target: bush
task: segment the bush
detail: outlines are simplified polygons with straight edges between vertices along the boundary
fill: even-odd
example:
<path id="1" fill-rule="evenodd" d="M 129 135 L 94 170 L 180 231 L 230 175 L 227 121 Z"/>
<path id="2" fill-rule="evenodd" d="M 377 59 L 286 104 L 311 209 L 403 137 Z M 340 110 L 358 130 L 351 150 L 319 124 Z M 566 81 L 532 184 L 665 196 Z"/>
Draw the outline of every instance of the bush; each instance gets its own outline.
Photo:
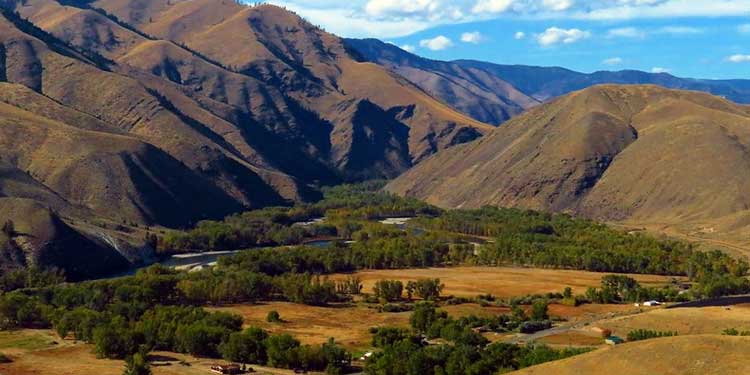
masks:
<path id="1" fill-rule="evenodd" d="M 151 375 L 150 367 L 143 354 L 137 353 L 127 358 L 123 375 Z"/>
<path id="2" fill-rule="evenodd" d="M 529 334 L 548 329 L 552 328 L 552 322 L 548 320 L 543 321 L 533 321 L 523 322 L 520 327 L 520 332 L 522 333 Z"/>
<path id="3" fill-rule="evenodd" d="M 8 363 L 12 362 L 12 360 L 4 354 L 2 353 L 0 353 L 0 363 Z"/>
<path id="4" fill-rule="evenodd" d="M 272 311 L 269 311 L 266 318 L 267 322 L 272 323 L 279 323 L 283 322 L 281 318 L 279 313 L 275 310 L 270 310 Z"/>
<path id="5" fill-rule="evenodd" d="M 658 331 L 641 329 L 637 329 L 629 332 L 627 336 L 627 341 L 637 341 L 655 338 L 664 337 L 677 336 L 678 334 L 677 332 L 667 331 Z"/>

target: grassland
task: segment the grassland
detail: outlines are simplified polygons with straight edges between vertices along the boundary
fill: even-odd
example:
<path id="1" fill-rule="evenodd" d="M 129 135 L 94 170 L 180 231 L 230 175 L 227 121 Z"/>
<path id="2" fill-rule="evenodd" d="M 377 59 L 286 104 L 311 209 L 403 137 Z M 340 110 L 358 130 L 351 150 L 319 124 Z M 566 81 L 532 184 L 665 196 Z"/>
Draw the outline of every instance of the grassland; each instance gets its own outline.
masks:
<path id="1" fill-rule="evenodd" d="M 439 278 L 446 285 L 442 294 L 469 297 L 474 297 L 480 294 L 491 294 L 497 297 L 505 298 L 533 294 L 543 294 L 553 292 L 562 292 L 565 287 L 571 287 L 574 293 L 584 293 L 588 287 L 599 287 L 603 273 L 569 270 L 540 269 L 535 268 L 487 267 L 455 267 L 448 268 L 405 269 L 401 270 L 371 270 L 361 271 L 354 274 L 362 280 L 365 292 L 371 292 L 373 286 L 378 280 L 389 279 L 405 281 L 414 280 L 421 278 Z M 650 275 L 628 275 L 638 280 L 643 286 L 653 286 L 662 285 L 670 281 L 673 277 Z M 332 275 L 332 279 L 343 279 L 350 275 Z"/>
<path id="2" fill-rule="evenodd" d="M 565 375 L 610 374 L 649 375 L 653 374 L 672 375 L 699 375 L 744 374 L 750 366 L 750 356 L 746 356 L 750 349 L 750 337 L 733 337 L 713 335 L 699 335 L 697 336 L 683 336 L 664 338 L 628 343 L 614 347 L 607 347 L 585 354 L 528 368 L 516 373 L 520 375 L 545 374 Z"/>

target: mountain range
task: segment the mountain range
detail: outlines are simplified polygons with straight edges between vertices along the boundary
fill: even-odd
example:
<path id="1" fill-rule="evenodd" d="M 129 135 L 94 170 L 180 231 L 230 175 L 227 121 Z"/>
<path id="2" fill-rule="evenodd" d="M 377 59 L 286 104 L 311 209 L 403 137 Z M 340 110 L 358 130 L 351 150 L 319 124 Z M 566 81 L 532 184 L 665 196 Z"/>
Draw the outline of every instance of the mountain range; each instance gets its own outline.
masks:
<path id="1" fill-rule="evenodd" d="M 248 6 L 225 0 L 0 0 L 0 214 L 14 226 L 0 237 L 0 268 L 51 264 L 63 268 L 71 278 L 87 278 L 113 272 L 153 251 L 142 241 L 149 227 L 183 228 L 202 220 L 254 208 L 316 199 L 322 186 L 369 179 L 392 179 L 417 166 L 390 186 L 395 191 L 423 197 L 444 205 L 472 205 L 481 203 L 521 204 L 508 198 L 469 197 L 477 185 L 509 184 L 494 170 L 465 181 L 452 199 L 433 192 L 444 188 L 436 161 L 445 161 L 449 169 L 457 153 L 521 136 L 519 128 L 546 126 L 530 119 L 556 105 L 561 117 L 576 106 L 562 106 L 553 98 L 599 83 L 654 83 L 667 87 L 705 91 L 739 102 L 750 102 L 750 81 L 708 81 L 631 71 L 584 74 L 563 69 L 500 65 L 471 61 L 440 62 L 425 59 L 378 40 L 342 39 L 275 5 Z M 578 142 L 583 164 L 570 170 L 572 178 L 562 179 L 556 196 L 526 200 L 531 207 L 585 212 L 600 217 L 612 216 L 617 202 L 597 206 L 589 191 L 620 152 L 627 151 L 636 136 L 619 128 L 604 150 L 591 151 L 576 135 L 593 136 L 591 132 L 560 134 L 559 143 Z M 739 207 L 745 195 L 738 192 L 713 211 L 719 216 Z M 702 93 L 693 102 L 721 103 L 736 117 L 744 108 Z M 744 143 L 715 135 L 732 150 L 741 150 Z M 603 117 L 621 120 L 635 112 L 608 112 Z M 407 187 L 409 177 L 430 176 L 428 180 L 410 182 L 418 187 Z M 586 117 L 593 127 L 599 126 L 598 112 Z M 728 160 L 740 167 L 741 154 L 733 154 Z M 568 123 L 559 132 L 580 131 Z M 680 110 L 706 110 L 696 104 Z M 490 160 L 496 149 L 482 154 Z M 527 170 L 514 170 L 520 179 Z"/>

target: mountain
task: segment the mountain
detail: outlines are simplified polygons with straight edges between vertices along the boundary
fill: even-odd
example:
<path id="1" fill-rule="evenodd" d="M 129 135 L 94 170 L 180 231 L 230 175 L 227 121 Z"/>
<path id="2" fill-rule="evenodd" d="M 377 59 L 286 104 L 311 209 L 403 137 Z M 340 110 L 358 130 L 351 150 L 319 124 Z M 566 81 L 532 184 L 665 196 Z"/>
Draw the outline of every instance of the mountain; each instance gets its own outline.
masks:
<path id="1" fill-rule="evenodd" d="M 392 178 L 435 152 L 476 138 L 494 129 L 455 110 L 402 77 L 378 65 L 360 61 L 338 37 L 317 28 L 291 12 L 271 5 L 246 6 L 224 0 L 97 0 L 1 0 L 0 7 L 0 212 L 9 213 L 3 218 L 23 226 L 23 214 L 33 211 L 48 219 L 34 221 L 25 231 L 59 245 L 61 238 L 75 238 L 90 245 L 64 245 L 77 256 L 96 252 L 106 259 L 138 260 L 147 226 L 180 228 L 206 218 L 218 218 L 244 209 L 316 199 L 319 186 L 373 178 Z M 24 257 L 5 256 L 5 266 L 52 265 L 62 266 L 70 275 L 89 277 L 110 268 L 80 270 L 58 257 L 45 257 L 43 243 L 31 241 L 23 247 Z M 16 255 L 24 234 L 7 240 L 3 248 Z M 117 267 L 119 261 L 99 262 Z"/>
<path id="2" fill-rule="evenodd" d="M 674 224 L 699 223 L 712 231 L 736 231 L 747 227 L 750 216 L 750 174 L 742 172 L 750 169 L 750 108 L 704 93 L 666 89 L 651 85 L 603 85 L 578 91 L 537 107 L 509 121 L 489 135 L 474 142 L 441 152 L 405 173 L 387 186 L 390 191 L 422 199 L 444 207 L 479 207 L 485 205 L 507 206 L 572 213 L 603 220 Z"/>
<path id="3" fill-rule="evenodd" d="M 523 93 L 497 75 L 480 68 L 466 67 L 453 63 L 426 59 L 405 51 L 392 44 L 373 39 L 346 39 L 346 44 L 362 56 L 364 60 L 379 64 L 408 79 L 427 92 L 447 103 L 458 110 L 480 121 L 493 124 L 499 124 L 518 114 L 536 105 L 541 102 Z"/>
<path id="4" fill-rule="evenodd" d="M 347 39 L 346 43 L 366 60 L 379 64 L 407 78 L 431 94 L 473 118 L 492 124 L 499 124 L 535 105 L 569 93 L 599 84 L 655 84 L 668 88 L 701 91 L 721 96 L 738 103 L 750 103 L 750 80 L 714 80 L 681 78 L 665 73 L 649 73 L 633 70 L 615 71 L 601 71 L 588 74 L 557 67 L 542 67 L 518 65 L 503 65 L 471 60 L 458 60 L 449 62 L 430 60 L 405 51 L 394 45 L 373 39 Z"/>

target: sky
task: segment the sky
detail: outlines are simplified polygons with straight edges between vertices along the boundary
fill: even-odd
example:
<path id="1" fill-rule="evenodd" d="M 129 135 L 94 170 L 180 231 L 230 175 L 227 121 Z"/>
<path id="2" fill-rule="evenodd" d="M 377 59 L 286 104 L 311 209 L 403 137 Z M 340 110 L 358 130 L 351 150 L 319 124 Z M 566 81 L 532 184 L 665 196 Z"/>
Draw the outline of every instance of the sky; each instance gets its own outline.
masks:
<path id="1" fill-rule="evenodd" d="M 654 72 L 664 72 L 683 77 L 723 79 L 735 78 L 750 79 L 750 0 L 272 0 L 268 2 L 289 8 L 314 23 L 339 36 L 357 38 L 377 38 L 424 57 L 441 60 L 472 59 L 504 64 L 520 64 L 544 66 L 560 66 L 583 72 L 632 69 Z"/>

